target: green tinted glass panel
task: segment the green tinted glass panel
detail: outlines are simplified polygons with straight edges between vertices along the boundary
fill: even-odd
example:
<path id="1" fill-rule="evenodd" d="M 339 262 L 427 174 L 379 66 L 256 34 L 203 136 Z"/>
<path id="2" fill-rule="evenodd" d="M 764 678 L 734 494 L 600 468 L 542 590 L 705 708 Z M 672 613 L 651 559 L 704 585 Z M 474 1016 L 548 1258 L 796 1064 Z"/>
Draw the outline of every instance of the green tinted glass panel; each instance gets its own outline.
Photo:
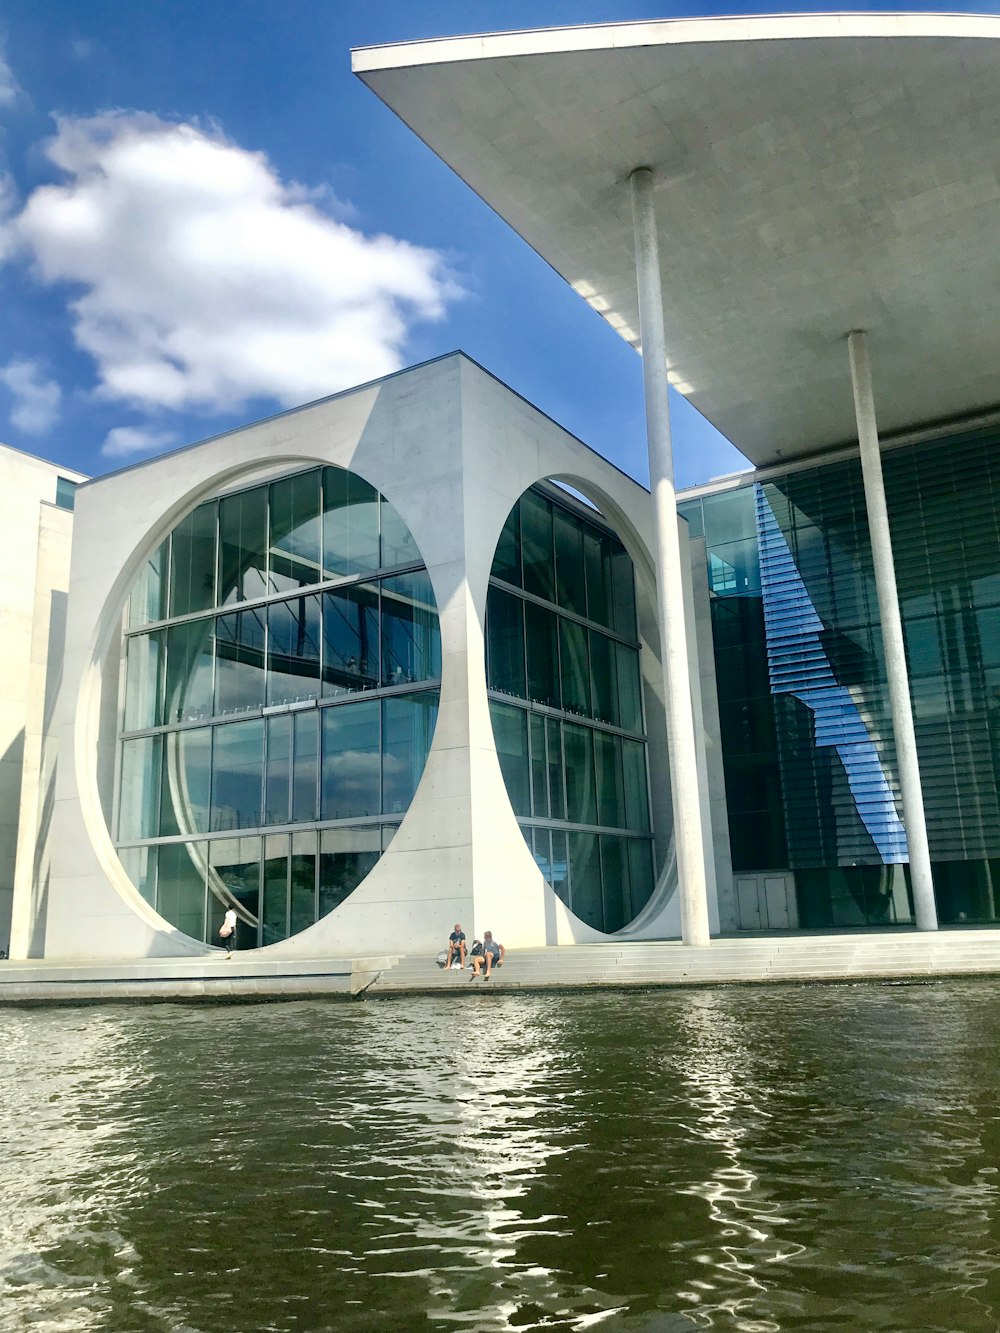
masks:
<path id="1" fill-rule="evenodd" d="M 264 853 L 262 885 L 261 944 L 265 946 L 286 938 L 289 932 L 289 901 L 288 882 L 289 860 L 289 839 L 287 835 L 268 835 L 264 840 Z"/>
<path id="2" fill-rule="evenodd" d="M 380 677 L 380 647 L 379 638 L 378 585 L 365 583 L 352 585 L 323 595 L 323 695 L 332 696 L 377 688 Z"/>
<path id="3" fill-rule="evenodd" d="M 568 837 L 570 872 L 571 910 L 586 924 L 598 930 L 605 930 L 601 874 L 600 841 L 595 833 L 570 833 Z"/>
<path id="4" fill-rule="evenodd" d="M 534 701 L 556 707 L 560 704 L 558 630 L 558 618 L 552 611 L 527 601 L 524 607 L 528 697 Z"/>
<path id="5" fill-rule="evenodd" d="M 265 697 L 265 608 L 257 608 L 216 617 L 215 711 L 219 716 L 262 707 Z"/>
<path id="6" fill-rule="evenodd" d="M 320 688 L 321 616 L 319 595 L 314 594 L 271 604 L 267 609 L 267 669 L 266 700 L 269 705 L 300 702 L 318 697 Z"/>
<path id="7" fill-rule="evenodd" d="M 320 847 L 318 881 L 319 917 L 324 916 L 338 907 L 374 868 L 381 854 L 380 829 L 376 826 L 323 829 L 320 834 Z"/>
<path id="8" fill-rule="evenodd" d="M 212 727 L 199 727 L 164 734 L 162 741 L 163 760 L 161 786 L 160 835 L 207 833 L 210 822 L 210 800 Z"/>
<path id="9" fill-rule="evenodd" d="M 170 538 L 169 615 L 176 616 L 207 609 L 213 605 L 215 596 L 216 532 L 216 503 L 211 502 L 197 508 L 175 527 Z"/>
<path id="10" fill-rule="evenodd" d="M 591 674 L 588 650 L 588 631 L 584 626 L 561 616 L 558 621 L 560 654 L 562 707 L 567 712 L 589 717 L 591 711 Z"/>
<path id="11" fill-rule="evenodd" d="M 383 497 L 381 504 L 381 549 L 382 567 L 388 567 L 417 563 L 420 557 L 415 541 L 396 509 Z"/>
<path id="12" fill-rule="evenodd" d="M 582 526 L 577 518 L 557 505 L 553 507 L 553 531 L 555 547 L 556 575 L 556 599 L 559 605 L 581 616 L 587 615 L 587 599 Z"/>
<path id="13" fill-rule="evenodd" d="M 376 489 L 361 478 L 338 468 L 324 468 L 323 473 L 323 564 L 325 577 L 331 578 L 346 575 L 371 573 L 379 567 L 379 498 Z"/>
<path id="14" fill-rule="evenodd" d="M 214 730 L 212 765 L 212 830 L 227 830 L 258 827 L 261 823 L 264 756 L 264 723 L 261 718 L 218 727 Z"/>
<path id="15" fill-rule="evenodd" d="M 221 605 L 262 598 L 268 592 L 267 575 L 268 487 L 260 487 L 223 498 L 219 503 L 219 577 L 218 600 Z"/>
<path id="16" fill-rule="evenodd" d="M 400 685 L 439 678 L 441 670 L 441 647 L 436 605 L 429 575 L 422 570 L 382 580 L 381 588 L 382 654 L 382 680 L 384 685 Z"/>
<path id="17" fill-rule="evenodd" d="M 593 825 L 597 823 L 597 799 L 592 738 L 594 734 L 590 729 L 567 723 L 563 726 L 567 812 L 569 822 Z"/>
<path id="18" fill-rule="evenodd" d="M 530 769 L 528 751 L 528 716 L 525 710 L 491 701 L 490 708 L 495 744 L 509 799 L 516 815 L 531 815 Z"/>
<path id="19" fill-rule="evenodd" d="M 213 712 L 214 635 L 215 621 L 211 616 L 171 626 L 165 632 L 166 652 L 163 719 L 165 723 L 207 720 Z"/>
<path id="20" fill-rule="evenodd" d="M 390 814 L 407 810 L 423 772 L 433 736 L 437 716 L 438 702 L 437 691 L 424 691 L 419 693 L 387 697 L 382 701 L 383 733 L 383 810 Z"/>
<path id="21" fill-rule="evenodd" d="M 127 740 L 122 743 L 122 762 L 119 810 L 119 840 L 129 841 L 158 836 L 159 830 L 160 736 Z"/>
<path id="22" fill-rule="evenodd" d="M 321 580 L 321 513 L 320 472 L 313 471 L 276 481 L 270 488 L 270 539 L 268 587 L 270 592 L 280 593 L 315 584 Z"/>
<path id="23" fill-rule="evenodd" d="M 488 685 L 490 689 L 524 698 L 526 691 L 525 643 L 523 602 L 521 598 L 492 586 L 488 592 L 487 633 Z"/>
<path id="24" fill-rule="evenodd" d="M 524 587 L 526 591 L 549 601 L 555 601 L 556 596 L 552 517 L 552 506 L 547 499 L 529 491 L 520 501 L 522 554 Z"/>
<path id="25" fill-rule="evenodd" d="M 207 843 L 176 843 L 160 845 L 157 853 L 156 910 L 168 922 L 184 933 L 198 940 L 206 939 L 206 901 Z"/>
<path id="26" fill-rule="evenodd" d="M 338 819 L 378 814 L 381 808 L 380 783 L 380 704 L 374 700 L 322 709 L 322 769 L 321 818 Z"/>
<path id="27" fill-rule="evenodd" d="M 507 519 L 499 539 L 492 569 L 492 576 L 503 580 L 516 586 L 520 586 L 522 581 L 521 563 L 520 516 L 520 505 L 514 507 Z"/>
<path id="28" fill-rule="evenodd" d="M 162 720 L 163 695 L 164 631 L 154 631 L 150 633 L 132 636 L 127 642 L 124 730 L 129 731 L 139 730 L 160 724 Z"/>

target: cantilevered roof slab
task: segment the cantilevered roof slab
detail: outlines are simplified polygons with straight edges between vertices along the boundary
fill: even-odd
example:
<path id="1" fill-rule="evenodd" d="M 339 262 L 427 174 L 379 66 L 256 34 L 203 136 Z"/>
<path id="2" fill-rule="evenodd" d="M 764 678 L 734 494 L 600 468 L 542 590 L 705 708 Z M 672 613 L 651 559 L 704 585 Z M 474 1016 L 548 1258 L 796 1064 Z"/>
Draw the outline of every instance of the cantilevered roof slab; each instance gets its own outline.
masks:
<path id="1" fill-rule="evenodd" d="M 628 175 L 639 165 L 655 169 L 671 377 L 705 415 L 759 466 L 812 453 L 856 438 L 845 337 L 852 328 L 869 329 L 880 427 L 885 434 L 1000 406 L 1000 19 L 992 16 L 864 14 L 646 22 L 437 40 L 357 50 L 354 71 L 445 161 L 634 346 L 638 327 Z"/>

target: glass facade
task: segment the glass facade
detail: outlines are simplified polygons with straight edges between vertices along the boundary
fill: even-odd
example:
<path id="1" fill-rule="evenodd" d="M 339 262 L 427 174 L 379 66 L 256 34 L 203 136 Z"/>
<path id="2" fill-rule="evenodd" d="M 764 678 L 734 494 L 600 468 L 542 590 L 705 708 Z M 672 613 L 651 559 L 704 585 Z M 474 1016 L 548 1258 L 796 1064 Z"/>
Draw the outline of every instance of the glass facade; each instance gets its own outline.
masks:
<path id="1" fill-rule="evenodd" d="M 655 885 L 648 791 L 646 750 L 633 567 L 623 545 L 597 519 L 591 520 L 537 488 L 526 492 L 507 520 L 495 554 L 487 606 L 487 673 L 494 738 L 510 801 L 530 849 L 545 878 L 576 915 L 597 929 L 612 933 L 630 923 L 647 902 Z"/>
<path id="2" fill-rule="evenodd" d="M 125 621 L 125 688 L 120 717 L 117 841 L 120 857 L 137 888 L 164 918 L 188 934 L 213 943 L 227 906 L 236 906 L 240 947 L 273 943 L 305 928 L 344 900 L 376 863 L 412 799 L 430 748 L 437 714 L 441 657 L 438 617 L 429 576 L 399 515 L 367 482 L 341 469 L 325 466 L 209 500 L 183 519 L 144 565 L 130 595 Z"/>
<path id="3" fill-rule="evenodd" d="M 682 503 L 681 511 L 706 539 L 733 863 L 736 871 L 794 870 L 801 927 L 910 921 L 907 858 L 860 464 L 854 459 L 796 471 L 785 477 Z M 1000 431 L 992 428 L 883 452 L 884 470 L 939 918 L 945 924 L 1000 921 Z"/>

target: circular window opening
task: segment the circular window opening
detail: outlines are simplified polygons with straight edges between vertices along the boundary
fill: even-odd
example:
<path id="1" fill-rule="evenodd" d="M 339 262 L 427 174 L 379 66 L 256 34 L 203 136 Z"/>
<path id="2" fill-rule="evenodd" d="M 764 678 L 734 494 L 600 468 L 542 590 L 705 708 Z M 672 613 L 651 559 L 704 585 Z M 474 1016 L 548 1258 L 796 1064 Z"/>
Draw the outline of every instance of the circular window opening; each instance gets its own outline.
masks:
<path id="1" fill-rule="evenodd" d="M 503 529 L 492 568 L 487 604 L 487 679 L 495 743 L 509 797 L 527 844 L 546 880 L 577 918 L 608 934 L 626 927 L 648 902 L 655 884 L 634 569 L 624 546 L 598 514 L 549 483 L 528 489 L 513 509 Z"/>
<path id="2" fill-rule="evenodd" d="M 262 947 L 296 934 L 339 906 L 373 868 L 411 802 L 430 748 L 438 709 L 441 652 L 437 610 L 430 579 L 411 535 L 395 509 L 369 483 L 343 469 L 327 465 L 222 494 L 193 509 L 149 557 L 131 591 L 124 620 L 125 688 L 120 710 L 116 837 L 119 858 L 139 891 L 165 920 L 195 939 L 215 943 L 227 909 L 237 912 L 237 947 Z"/>

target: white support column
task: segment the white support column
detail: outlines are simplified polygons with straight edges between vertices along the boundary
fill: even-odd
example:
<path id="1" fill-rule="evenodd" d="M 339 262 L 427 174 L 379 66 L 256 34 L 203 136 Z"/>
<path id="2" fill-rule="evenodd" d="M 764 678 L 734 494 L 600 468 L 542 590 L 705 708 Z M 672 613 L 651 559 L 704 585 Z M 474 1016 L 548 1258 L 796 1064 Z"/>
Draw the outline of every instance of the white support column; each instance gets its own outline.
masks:
<path id="1" fill-rule="evenodd" d="M 642 167 L 630 175 L 650 476 L 655 522 L 657 587 L 664 689 L 683 943 L 703 947 L 710 942 L 704 845 L 684 607 L 684 597 L 669 418 L 667 366 L 659 253 L 651 170 Z"/>
<path id="2" fill-rule="evenodd" d="M 863 331 L 852 331 L 847 338 L 866 503 L 901 792 L 903 821 L 907 837 L 916 923 L 920 930 L 937 930 L 937 919 L 902 627 L 889 526 L 866 335 Z"/>

